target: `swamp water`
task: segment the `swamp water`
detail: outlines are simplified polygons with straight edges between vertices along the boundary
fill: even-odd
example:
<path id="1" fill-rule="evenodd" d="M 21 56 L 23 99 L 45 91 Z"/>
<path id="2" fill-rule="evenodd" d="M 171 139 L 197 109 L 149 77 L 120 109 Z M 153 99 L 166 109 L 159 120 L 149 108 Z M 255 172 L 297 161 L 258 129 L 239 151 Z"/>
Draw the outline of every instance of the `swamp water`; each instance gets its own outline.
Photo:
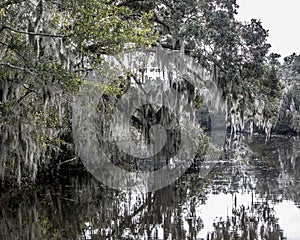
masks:
<path id="1" fill-rule="evenodd" d="M 184 239 L 300 239 L 300 139 L 293 137 L 272 137 L 266 144 L 264 137 L 254 135 L 251 139 L 242 135 L 240 141 L 233 141 L 230 148 L 223 154 L 218 163 L 211 173 L 204 177 L 199 175 L 197 167 L 191 168 L 174 183 L 164 188 L 151 193 L 131 192 L 123 192 L 112 190 L 102 185 L 90 176 L 77 177 L 75 173 L 70 169 L 64 173 L 64 181 L 52 186 L 41 186 L 25 188 L 21 191 L 13 190 L 1 193 L 0 202 L 0 240 L 35 239 L 173 239 L 179 240 Z"/>

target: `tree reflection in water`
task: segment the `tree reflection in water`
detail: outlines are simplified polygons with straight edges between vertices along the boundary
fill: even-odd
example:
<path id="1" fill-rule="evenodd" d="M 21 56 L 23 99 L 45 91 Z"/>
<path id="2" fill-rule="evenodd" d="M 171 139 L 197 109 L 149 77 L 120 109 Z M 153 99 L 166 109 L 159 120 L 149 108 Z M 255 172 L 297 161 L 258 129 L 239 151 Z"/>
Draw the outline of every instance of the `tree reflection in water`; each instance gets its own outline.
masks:
<path id="1" fill-rule="evenodd" d="M 229 217 L 225 220 L 220 220 L 214 223 L 214 232 L 207 235 L 207 239 L 215 240 L 224 239 L 224 240 L 231 239 L 262 239 L 277 240 L 284 239 L 283 232 L 278 224 L 278 220 L 275 213 L 273 208 L 271 208 L 267 202 L 263 203 L 259 203 L 255 202 L 251 207 L 243 205 L 240 206 L 232 212 L 232 217 Z"/>
<path id="2" fill-rule="evenodd" d="M 234 152 L 230 151 L 211 174 L 204 179 L 199 176 L 196 170 L 190 171 L 168 187 L 152 193 L 145 194 L 138 192 L 120 192 L 105 188 L 98 183 L 91 176 L 79 177 L 72 177 L 73 173 L 71 168 L 67 171 L 69 175 L 63 180 L 64 184 L 25 189 L 21 191 L 13 190 L 1 194 L 0 201 L 0 239 L 6 240 L 27 239 L 150 239 L 216 239 L 283 239 L 286 230 L 280 228 L 273 206 L 282 201 L 291 200 L 299 204 L 300 163 L 299 144 L 299 139 L 272 139 L 266 146 L 263 138 L 254 136 L 253 140 L 244 139 L 237 148 L 233 143 Z M 210 209 L 206 210 L 211 213 L 212 222 L 207 221 L 207 216 L 202 212 L 207 206 L 212 195 L 220 197 L 219 206 L 226 208 L 226 202 L 222 200 L 223 195 L 230 195 L 233 203 L 232 208 L 225 216 L 216 214 Z M 239 200 L 243 193 L 253 197 L 249 204 Z M 204 232 L 210 226 L 210 231 Z"/>

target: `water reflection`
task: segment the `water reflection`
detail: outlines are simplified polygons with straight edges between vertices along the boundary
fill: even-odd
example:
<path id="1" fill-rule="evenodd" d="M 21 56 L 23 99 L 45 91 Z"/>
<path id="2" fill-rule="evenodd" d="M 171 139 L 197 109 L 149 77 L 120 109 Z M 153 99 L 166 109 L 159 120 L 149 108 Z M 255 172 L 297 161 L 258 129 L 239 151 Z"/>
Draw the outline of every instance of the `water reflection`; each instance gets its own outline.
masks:
<path id="1" fill-rule="evenodd" d="M 242 141 L 235 141 L 231 143 L 231 150 L 227 151 L 213 172 L 203 180 L 196 169 L 191 169 L 175 183 L 165 188 L 155 192 L 146 194 L 139 192 L 120 192 L 108 189 L 102 186 L 89 176 L 76 177 L 70 168 L 67 177 L 61 180 L 62 184 L 26 189 L 21 192 L 14 190 L 9 192 L 1 193 L 0 202 L 1 213 L 0 218 L 0 239 L 108 239 L 285 239 L 300 239 L 300 233 L 298 226 L 300 222 L 300 211 L 299 207 L 300 199 L 300 138 L 272 138 L 266 145 L 264 137 L 255 136 L 251 139 L 243 137 Z"/>

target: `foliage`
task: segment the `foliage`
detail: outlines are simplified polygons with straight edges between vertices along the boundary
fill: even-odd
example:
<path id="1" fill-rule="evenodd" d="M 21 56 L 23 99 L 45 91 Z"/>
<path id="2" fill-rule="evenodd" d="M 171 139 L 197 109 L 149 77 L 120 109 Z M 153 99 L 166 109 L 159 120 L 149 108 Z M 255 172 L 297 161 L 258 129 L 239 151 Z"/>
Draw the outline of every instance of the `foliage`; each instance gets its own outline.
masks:
<path id="1" fill-rule="evenodd" d="M 253 19 L 249 22 L 245 23 L 238 22 L 235 18 L 238 8 L 236 1 L 220 0 L 192 1 L 162 1 L 157 1 L 156 20 L 160 27 L 162 45 L 174 49 L 184 48 L 185 52 L 195 57 L 201 64 L 209 69 L 217 76 L 216 80 L 227 102 L 228 113 L 230 114 L 232 128 L 234 132 L 244 130 L 246 125 L 250 126 L 254 123 L 270 131 L 269 126 L 274 125 L 276 121 L 274 117 L 278 111 L 276 108 L 280 99 L 280 85 L 276 70 L 272 68 L 268 62 L 267 56 L 270 45 L 267 41 L 268 31 L 264 29 L 260 21 Z M 256 119 L 257 108 L 254 99 L 259 101 L 259 104 L 263 106 L 259 119 Z M 268 104 L 274 105 L 273 106 L 270 114 Z"/>
<path id="2" fill-rule="evenodd" d="M 73 156 L 73 150 L 71 132 L 71 103 L 73 95 L 84 82 L 85 73 L 97 67 L 97 63 L 101 61 L 103 54 L 112 54 L 116 52 L 134 47 L 146 47 L 157 39 L 149 20 L 152 16 L 152 11 L 139 11 L 139 15 L 128 7 L 115 4 L 108 1 L 84 1 L 80 0 L 54 1 L 47 0 L 29 1 L 12 1 L 8 0 L 0 4 L 0 16 L 1 20 L 0 31 L 0 141 L 1 147 L 0 168 L 2 177 L 11 177 L 21 183 L 28 174 L 34 179 L 39 168 L 44 165 L 52 175 L 58 163 Z M 110 85 L 106 87 L 106 92 L 111 93 L 119 91 Z"/>
<path id="3" fill-rule="evenodd" d="M 0 169 L 4 178 L 6 171 L 21 184 L 22 176 L 28 174 L 34 177 L 41 166 L 49 168 L 51 175 L 59 162 L 74 157 L 74 149 L 72 145 L 71 123 L 72 109 L 70 104 L 74 94 L 82 84 L 95 84 L 86 81 L 88 73 L 98 71 L 106 71 L 102 64 L 104 55 L 113 55 L 121 51 L 158 45 L 175 51 L 180 50 L 193 57 L 202 65 L 212 72 L 227 104 L 228 117 L 231 121 L 232 132 L 249 130 L 253 132 L 253 125 L 260 127 L 269 135 L 272 127 L 276 123 L 282 91 L 282 83 L 291 84 L 290 80 L 280 83 L 280 79 L 290 79 L 299 76 L 299 57 L 293 55 L 287 58 L 284 65 L 280 66 L 277 54 L 267 54 L 270 47 L 267 41 L 268 33 L 260 21 L 253 19 L 249 22 L 241 23 L 234 18 L 239 8 L 235 0 L 156 0 L 88 0 L 60 0 L 56 1 L 46 0 L 4 0 L 0 5 L 0 135 Z M 117 98 L 122 95 L 129 81 L 126 77 L 96 86 L 100 92 L 112 99 L 110 109 Z M 194 105 L 199 109 L 203 100 L 196 97 Z"/>
<path id="4" fill-rule="evenodd" d="M 276 131 L 280 133 L 293 133 L 300 134 L 300 108 L 299 110 L 300 102 L 300 55 L 296 55 L 295 53 L 291 55 L 284 58 L 284 63 L 279 65 L 279 72 L 282 82 L 285 87 L 283 93 L 282 101 L 280 106 L 279 119 L 278 123 L 276 127 Z"/>

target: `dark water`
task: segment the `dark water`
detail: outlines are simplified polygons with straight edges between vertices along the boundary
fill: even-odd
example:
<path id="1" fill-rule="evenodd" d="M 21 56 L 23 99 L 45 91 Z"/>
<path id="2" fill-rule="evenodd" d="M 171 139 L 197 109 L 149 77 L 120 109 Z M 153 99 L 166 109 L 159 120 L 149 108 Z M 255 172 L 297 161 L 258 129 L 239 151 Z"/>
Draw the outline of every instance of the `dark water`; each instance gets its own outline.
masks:
<path id="1" fill-rule="evenodd" d="M 251 140 L 246 137 L 241 141 L 232 142 L 231 151 L 226 151 L 213 171 L 208 176 L 199 176 L 197 169 L 191 169 L 176 182 L 169 186 L 156 192 L 144 194 L 139 192 L 123 192 L 107 189 L 90 177 L 75 177 L 74 173 L 70 172 L 65 176 L 69 183 L 26 188 L 22 191 L 12 190 L 1 194 L 0 201 L 0 239 L 99 239 L 235 239 L 300 239 L 300 139 L 291 137 L 273 137 L 266 145 L 264 137 L 254 136 Z"/>

